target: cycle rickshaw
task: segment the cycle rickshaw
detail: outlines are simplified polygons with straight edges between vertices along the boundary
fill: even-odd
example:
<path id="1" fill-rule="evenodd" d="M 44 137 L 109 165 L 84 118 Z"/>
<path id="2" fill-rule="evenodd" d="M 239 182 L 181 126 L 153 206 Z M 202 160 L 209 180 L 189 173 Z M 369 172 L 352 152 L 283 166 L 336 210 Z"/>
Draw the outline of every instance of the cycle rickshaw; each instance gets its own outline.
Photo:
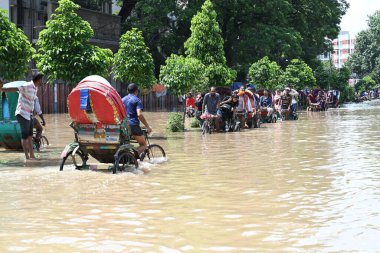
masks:
<path id="1" fill-rule="evenodd" d="M 112 164 L 112 171 L 114 174 L 119 171 L 134 172 L 139 167 L 138 160 L 142 161 L 144 159 L 153 162 L 158 159 L 162 159 L 166 157 L 164 149 L 157 144 L 150 144 L 146 133 L 145 136 L 148 142 L 148 149 L 139 156 L 133 144 L 134 140 L 130 138 L 126 117 L 126 113 L 125 108 L 119 95 L 115 89 L 103 78 L 99 76 L 89 76 L 84 79 L 77 85 L 68 96 L 68 104 L 69 114 L 72 121 L 70 125 L 74 132 L 74 142 L 66 146 L 61 155 L 62 161 L 60 165 L 62 171 L 68 158 L 71 158 L 76 169 L 83 169 L 88 168 L 87 162 L 90 156 L 101 163 Z"/>

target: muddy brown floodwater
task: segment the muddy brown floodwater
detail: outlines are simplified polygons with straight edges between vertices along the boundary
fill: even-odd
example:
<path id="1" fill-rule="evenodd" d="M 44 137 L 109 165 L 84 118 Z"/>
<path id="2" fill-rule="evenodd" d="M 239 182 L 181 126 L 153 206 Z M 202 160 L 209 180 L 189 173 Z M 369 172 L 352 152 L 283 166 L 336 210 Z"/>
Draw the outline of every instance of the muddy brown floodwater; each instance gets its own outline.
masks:
<path id="1" fill-rule="evenodd" d="M 184 133 L 166 134 L 164 129 L 168 113 L 145 113 L 154 129 L 153 140 L 164 147 L 168 155 L 168 161 L 149 167 L 150 173 L 137 175 L 129 173 L 112 174 L 90 171 L 78 171 L 73 168 L 59 172 L 58 168 L 60 151 L 74 139 L 73 131 L 68 127 L 69 119 L 67 115 L 46 115 L 47 125 L 45 134 L 52 144 L 41 152 L 39 161 L 24 165 L 22 154 L 0 149 L 0 252 L 228 252 L 379 252 L 380 248 L 380 125 L 380 100 L 323 112 L 300 112 L 300 120 L 263 125 L 260 129 L 246 130 L 239 133 L 202 135 L 195 129 Z"/>

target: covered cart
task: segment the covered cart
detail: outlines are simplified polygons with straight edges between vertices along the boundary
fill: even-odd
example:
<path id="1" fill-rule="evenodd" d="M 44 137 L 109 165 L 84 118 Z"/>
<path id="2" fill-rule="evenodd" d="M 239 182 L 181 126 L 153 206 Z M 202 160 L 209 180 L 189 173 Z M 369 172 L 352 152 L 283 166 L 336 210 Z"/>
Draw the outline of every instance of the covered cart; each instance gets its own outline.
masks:
<path id="1" fill-rule="evenodd" d="M 112 169 L 113 173 L 120 171 L 133 171 L 138 168 L 138 160 L 139 156 L 131 141 L 126 120 L 126 110 L 118 93 L 104 78 L 95 75 L 84 78 L 71 92 L 68 97 L 68 110 L 72 122 L 70 126 L 74 129 L 74 134 L 75 138 L 74 142 L 66 146 L 61 155 L 62 161 L 59 170 L 63 170 L 67 158 L 71 157 L 76 169 L 86 168 L 89 155 L 101 163 L 113 164 Z M 163 149 L 160 147 L 164 156 Z"/>
<path id="2" fill-rule="evenodd" d="M 17 104 L 18 98 L 18 92 L 1 92 L 0 101 L 0 147 L 3 147 L 7 149 L 11 149 L 22 150 L 21 141 L 21 131 L 20 126 L 18 122 L 15 117 L 15 112 Z"/>

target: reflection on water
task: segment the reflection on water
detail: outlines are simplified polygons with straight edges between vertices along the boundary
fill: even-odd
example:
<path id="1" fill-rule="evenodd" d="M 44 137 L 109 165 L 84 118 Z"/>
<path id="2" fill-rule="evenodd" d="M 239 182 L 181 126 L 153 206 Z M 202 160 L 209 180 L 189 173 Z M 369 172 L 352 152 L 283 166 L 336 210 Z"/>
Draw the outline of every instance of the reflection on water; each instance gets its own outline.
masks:
<path id="1" fill-rule="evenodd" d="M 378 163 L 380 128 L 378 124 L 380 116 L 380 103 L 376 101 L 323 112 L 304 112 L 300 114 L 300 120 L 264 125 L 259 129 L 227 134 L 216 134 L 203 136 L 195 130 L 171 135 L 165 134 L 166 113 L 146 113 L 154 128 L 153 140 L 165 148 L 169 158 L 168 162 L 152 165 L 150 173 L 142 175 L 123 173 L 115 175 L 90 171 L 77 171 L 73 169 L 58 172 L 59 156 L 64 146 L 73 140 L 73 132 L 68 126 L 69 120 L 66 115 L 47 115 L 47 126 L 46 133 L 52 145 L 40 153 L 41 161 L 23 165 L 23 154 L 0 150 L 0 228 L 0 252 L 277 252 L 376 252 L 380 247 L 380 209 L 380 172 Z"/>

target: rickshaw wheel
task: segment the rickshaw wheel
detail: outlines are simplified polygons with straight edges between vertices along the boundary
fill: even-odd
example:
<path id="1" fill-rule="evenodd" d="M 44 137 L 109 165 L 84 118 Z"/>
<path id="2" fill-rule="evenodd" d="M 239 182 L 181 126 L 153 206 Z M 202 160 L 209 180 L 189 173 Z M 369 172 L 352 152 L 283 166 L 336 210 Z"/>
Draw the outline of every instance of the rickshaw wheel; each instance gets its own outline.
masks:
<path id="1" fill-rule="evenodd" d="M 152 144 L 148 146 L 148 149 L 147 149 L 141 154 L 140 161 L 143 161 L 145 157 L 150 161 L 164 159 L 166 156 L 166 154 L 164 150 L 160 145 L 156 144 Z"/>
<path id="2" fill-rule="evenodd" d="M 60 165 L 60 171 L 62 171 L 65 165 L 65 163 L 68 157 L 71 156 L 73 160 L 73 163 L 75 167 L 77 170 L 81 170 L 85 165 L 88 159 L 86 158 L 82 152 L 78 150 L 75 155 L 75 157 L 72 157 L 72 151 L 67 154 L 62 160 L 61 164 Z M 80 159 L 80 160 L 76 157 L 78 156 Z"/>
<path id="3" fill-rule="evenodd" d="M 125 151 L 127 152 L 122 152 L 118 157 L 115 162 L 113 170 L 113 174 L 116 174 L 117 171 L 123 171 L 132 172 L 138 169 L 138 163 L 136 159 L 134 154 L 129 151 Z"/>
<path id="4" fill-rule="evenodd" d="M 49 142 L 46 136 L 41 136 L 41 145 L 42 147 L 49 146 Z"/>

